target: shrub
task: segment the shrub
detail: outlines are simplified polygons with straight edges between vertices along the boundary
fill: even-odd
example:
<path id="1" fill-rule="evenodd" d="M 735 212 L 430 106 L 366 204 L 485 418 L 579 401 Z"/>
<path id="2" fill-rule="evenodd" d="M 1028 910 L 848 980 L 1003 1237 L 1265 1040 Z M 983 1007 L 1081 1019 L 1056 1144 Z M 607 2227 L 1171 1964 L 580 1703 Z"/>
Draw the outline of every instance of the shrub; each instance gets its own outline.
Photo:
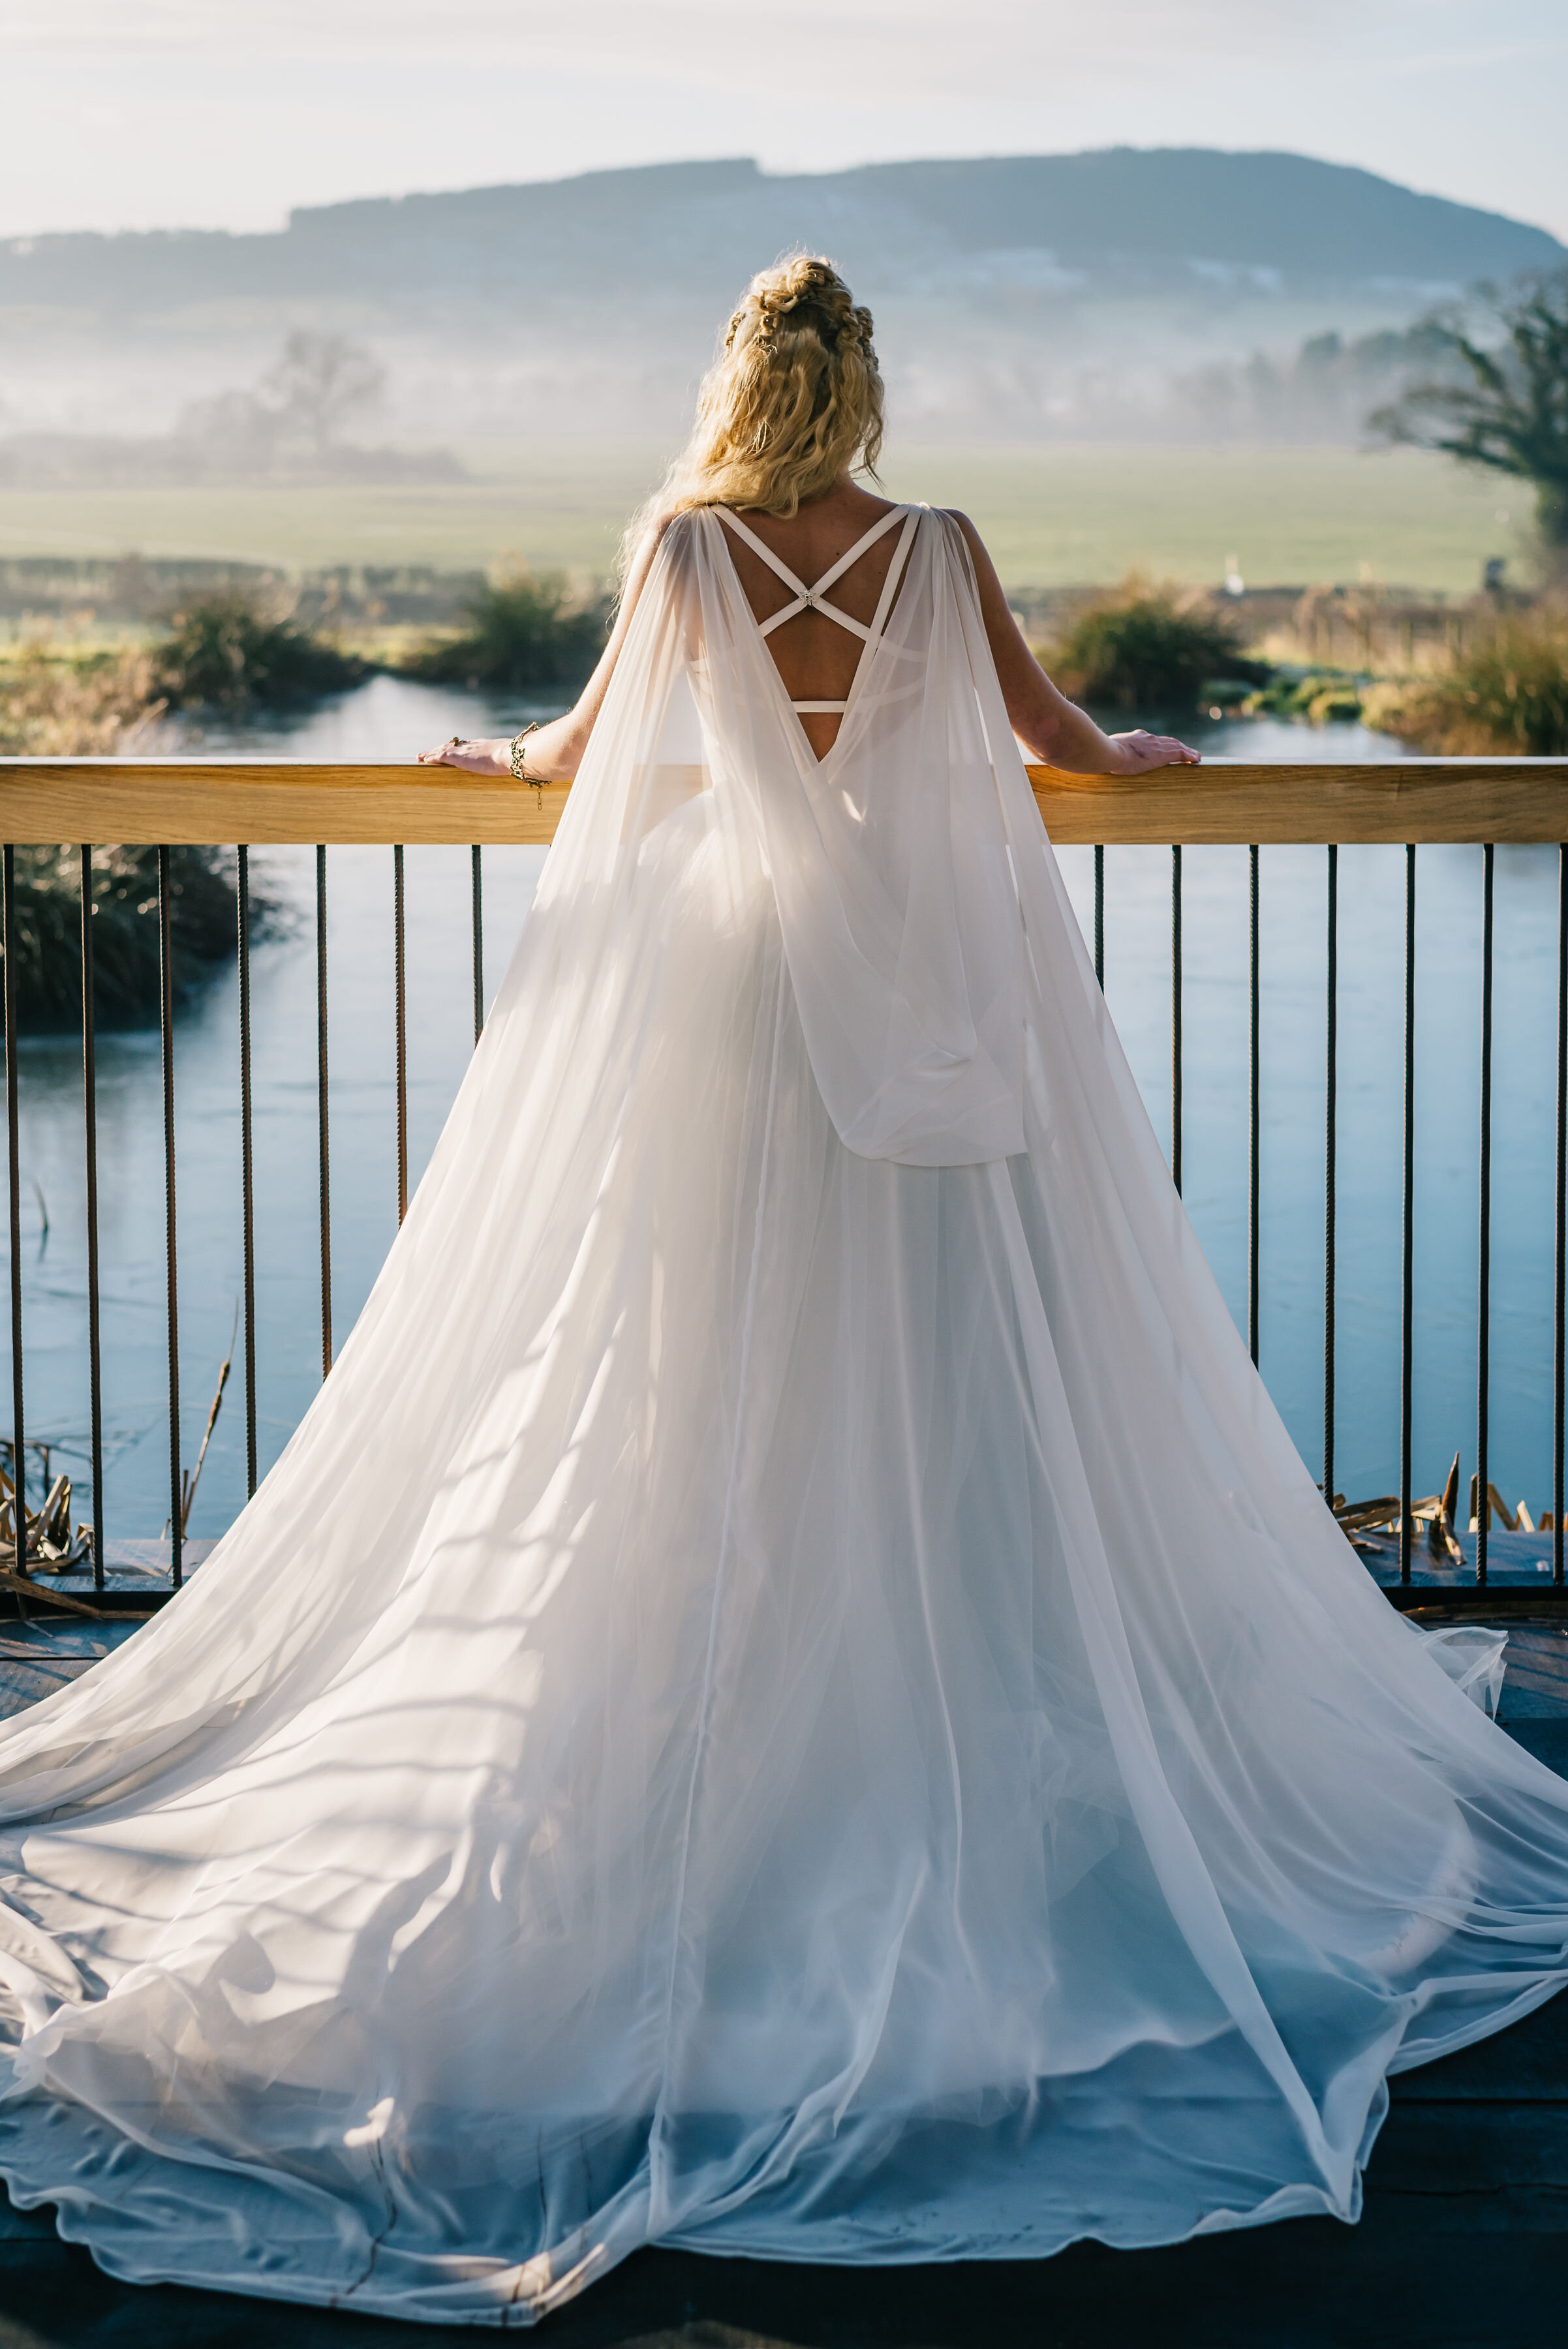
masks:
<path id="1" fill-rule="evenodd" d="M 1366 722 L 1437 754 L 1568 755 L 1568 616 L 1549 610 L 1503 616 L 1486 636 L 1452 658 L 1445 673 L 1379 689 L 1366 698 Z"/>
<path id="2" fill-rule="evenodd" d="M 16 885 L 18 1020 L 21 1031 L 75 1030 L 80 1019 L 79 849 L 74 844 L 16 848 Z M 157 1021 L 160 1005 L 157 848 L 151 846 L 114 846 L 95 850 L 93 877 L 93 946 L 96 1014 L 102 1026 L 126 1028 Z M 174 979 L 179 996 L 189 996 L 236 947 L 236 893 L 228 855 L 217 847 L 176 846 L 170 849 Z M 253 929 L 258 936 L 276 922 L 275 905 L 252 886 Z"/>
<path id="3" fill-rule="evenodd" d="M 609 606 L 602 596 L 586 604 L 573 600 L 566 580 L 556 574 L 535 576 L 523 570 L 511 570 L 491 580 L 462 607 L 465 626 L 457 636 L 428 647 L 410 665 L 414 673 L 428 678 L 512 688 L 582 685 L 605 648 Z"/>
<path id="4" fill-rule="evenodd" d="M 1269 673 L 1265 666 L 1248 659 L 1231 626 L 1198 596 L 1132 577 L 1113 594 L 1087 608 L 1045 659 L 1061 688 L 1075 699 L 1130 712 L 1141 709 L 1188 709 L 1196 707 L 1208 681 L 1262 682 Z"/>
<path id="5" fill-rule="evenodd" d="M 172 617 L 170 635 L 152 657 L 155 688 L 169 706 L 202 706 L 227 709 L 305 698 L 345 688 L 364 675 L 363 666 L 288 619 L 270 613 L 254 591 L 242 585 L 225 585 L 194 598 Z"/>
<path id="6" fill-rule="evenodd" d="M 1354 721 L 1362 714 L 1363 686 L 1355 676 L 1338 669 L 1287 667 L 1277 669 L 1263 688 L 1248 696 L 1243 707 L 1245 714 L 1304 719 L 1311 722 Z"/>

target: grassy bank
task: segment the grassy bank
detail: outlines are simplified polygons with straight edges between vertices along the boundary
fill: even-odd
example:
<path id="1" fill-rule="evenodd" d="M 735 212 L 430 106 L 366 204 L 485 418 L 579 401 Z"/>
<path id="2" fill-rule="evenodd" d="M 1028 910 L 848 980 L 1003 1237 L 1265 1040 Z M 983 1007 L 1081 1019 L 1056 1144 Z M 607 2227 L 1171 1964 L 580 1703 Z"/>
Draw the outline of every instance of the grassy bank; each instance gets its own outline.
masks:
<path id="1" fill-rule="evenodd" d="M 1512 554 L 1528 500 L 1422 451 L 1393 450 L 1361 457 L 1345 449 L 1208 449 L 1121 446 L 998 448 L 899 445 L 895 429 L 885 474 L 890 494 L 967 508 L 983 531 L 1010 586 L 1114 580 L 1136 565 L 1160 578 L 1214 583 L 1233 554 L 1249 581 L 1359 581 L 1364 564 L 1379 579 L 1454 594 L 1473 592 L 1486 557 Z M 0 553 L 240 558 L 298 568 L 335 564 L 430 563 L 447 569 L 481 568 L 512 554 L 535 568 L 603 578 L 611 568 L 626 517 L 659 478 L 667 451 L 650 445 L 533 447 L 489 442 L 461 451 L 480 480 L 434 486 L 10 491 L 0 529 Z"/>

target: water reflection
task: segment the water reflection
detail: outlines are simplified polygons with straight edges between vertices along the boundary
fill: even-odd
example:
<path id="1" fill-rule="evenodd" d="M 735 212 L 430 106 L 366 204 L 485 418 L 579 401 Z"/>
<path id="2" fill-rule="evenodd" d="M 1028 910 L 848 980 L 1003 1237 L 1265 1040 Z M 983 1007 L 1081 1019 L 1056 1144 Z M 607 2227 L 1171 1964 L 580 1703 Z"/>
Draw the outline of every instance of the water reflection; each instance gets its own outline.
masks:
<path id="1" fill-rule="evenodd" d="M 1397 847 L 1341 851 L 1339 1482 L 1349 1491 L 1389 1490 L 1397 1457 L 1403 866 Z M 1544 1504 L 1549 1484 L 1556 852 L 1508 848 L 1498 852 L 1492 1475 L 1505 1494 Z M 1426 849 L 1420 858 L 1415 1475 L 1420 1490 L 1439 1483 L 1454 1447 L 1473 1451 L 1480 855 L 1478 849 Z M 1262 1370 L 1314 1473 L 1321 1457 L 1324 851 L 1269 848 L 1262 857 Z M 319 1381 L 312 851 L 253 851 L 256 882 L 298 911 L 295 932 L 257 947 L 254 968 L 259 1423 L 265 1473 Z M 107 1522 L 111 1537 L 156 1534 L 168 1515 L 161 1109 L 156 1035 L 113 1035 L 99 1042 Z M 340 1344 L 396 1228 L 391 853 L 379 849 L 335 849 L 329 857 L 335 1328 Z M 1244 848 L 1185 853 L 1185 1195 L 1232 1310 L 1245 1321 L 1247 872 Z M 28 1430 L 65 1454 L 88 1515 L 86 1289 L 79 1050 L 57 1037 L 20 1046 Z M 232 968 L 179 1016 L 177 1055 L 183 1445 L 192 1458 L 241 1289 L 236 987 Z M 410 1173 L 418 1178 L 472 1046 L 468 852 L 408 849 Z M 185 751 L 342 761 L 400 760 L 450 733 L 498 733 L 556 709 L 380 677 L 330 703 L 265 724 L 180 730 Z M 1158 1131 L 1168 1125 L 1169 857 L 1165 850 L 1107 853 L 1106 992 Z M 1398 758 L 1397 745 L 1356 728 L 1202 720 L 1189 730 L 1210 755 L 1310 761 Z M 484 857 L 486 982 L 493 994 L 527 913 L 544 852 L 493 848 Z M 220 1532 L 244 1499 L 244 1397 L 236 1373 L 209 1454 L 191 1532 Z M 1093 901 L 1090 852 L 1066 849 L 1061 861 L 1085 930 Z"/>
<path id="2" fill-rule="evenodd" d="M 470 691 L 452 687 L 419 685 L 392 676 L 376 676 L 352 690 L 322 702 L 249 719 L 176 719 L 166 728 L 164 747 L 171 755 L 293 758 L 327 763 L 373 763 L 407 761 L 454 733 L 483 737 L 513 732 L 528 720 L 561 714 L 563 700 Z"/>

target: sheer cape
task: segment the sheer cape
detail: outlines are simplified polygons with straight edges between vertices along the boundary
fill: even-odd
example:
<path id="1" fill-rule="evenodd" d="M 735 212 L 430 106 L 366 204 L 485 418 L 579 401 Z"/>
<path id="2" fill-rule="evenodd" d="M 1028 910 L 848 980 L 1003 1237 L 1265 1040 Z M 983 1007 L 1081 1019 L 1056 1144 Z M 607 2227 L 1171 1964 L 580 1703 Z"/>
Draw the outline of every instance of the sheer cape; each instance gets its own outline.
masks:
<path id="1" fill-rule="evenodd" d="M 1568 1793 L 1454 1684 L 1491 1652 L 1447 1653 L 1393 1615 L 1334 1526 L 1241 1347 L 1174 1193 L 1088 966 L 1005 719 L 961 535 L 922 513 L 887 637 L 863 666 L 836 749 L 817 767 L 742 595 L 716 516 L 691 514 L 665 535 L 512 968 L 409 1219 L 337 1366 L 259 1495 L 184 1594 L 111 1660 L 0 1733 L 1 2173 L 113 2271 L 438 2320 L 526 2324 L 642 2242 L 803 2260 L 900 2261 L 1044 2254 L 1082 2235 L 1132 2245 L 1312 2210 L 1354 2217 L 1388 2073 L 1496 2029 L 1568 1978 Z"/>

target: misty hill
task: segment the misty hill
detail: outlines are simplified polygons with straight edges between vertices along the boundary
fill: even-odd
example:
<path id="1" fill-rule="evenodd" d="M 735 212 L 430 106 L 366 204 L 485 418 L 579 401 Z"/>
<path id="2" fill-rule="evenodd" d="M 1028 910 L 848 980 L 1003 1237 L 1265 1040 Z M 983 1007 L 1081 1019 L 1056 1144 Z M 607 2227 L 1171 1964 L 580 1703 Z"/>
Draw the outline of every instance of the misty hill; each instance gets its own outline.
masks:
<path id="1" fill-rule="evenodd" d="M 389 327 L 468 302 L 724 305 L 755 268 L 794 244 L 827 249 L 872 298 L 965 296 L 989 308 L 1177 293 L 1212 299 L 1355 292 L 1413 303 L 1564 262 L 1568 252 L 1546 232 L 1474 207 L 1417 193 L 1366 171 L 1288 154 L 1118 149 L 1080 154 L 886 164 L 821 175 L 768 175 L 745 160 L 648 167 L 546 182 L 349 202 L 295 212 L 278 233 L 177 233 L 54 235 L 0 243 L 0 310 L 58 310 L 122 319 L 215 304 L 352 303 L 379 309 Z"/>
<path id="2" fill-rule="evenodd" d="M 185 428 L 198 410 L 232 419 L 294 330 L 353 339 L 375 359 L 386 397 L 363 423 L 390 479 L 397 450 L 562 437 L 677 443 L 718 326 L 752 273 L 792 247 L 826 251 L 872 307 L 897 435 L 1026 441 L 1045 438 L 1354 439 L 1368 409 L 1397 394 L 1410 355 L 1406 331 L 1425 308 L 1470 285 L 1563 264 L 1568 253 L 1542 229 L 1403 188 L 1368 172 L 1286 154 L 1117 149 L 1072 155 L 903 162 L 822 174 L 769 175 L 747 160 L 685 163 L 296 211 L 279 232 L 72 234 L 0 242 L 0 476 L 22 482 L 210 472 L 216 457 Z"/>

